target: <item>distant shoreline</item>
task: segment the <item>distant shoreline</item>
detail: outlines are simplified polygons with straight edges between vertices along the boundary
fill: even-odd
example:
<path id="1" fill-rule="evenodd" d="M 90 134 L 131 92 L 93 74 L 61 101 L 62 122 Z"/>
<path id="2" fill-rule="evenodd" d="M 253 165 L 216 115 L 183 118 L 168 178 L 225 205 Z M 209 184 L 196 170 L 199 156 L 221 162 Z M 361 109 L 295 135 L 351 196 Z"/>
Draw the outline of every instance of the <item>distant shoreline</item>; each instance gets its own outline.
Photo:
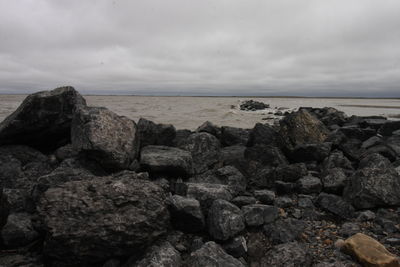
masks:
<path id="1" fill-rule="evenodd" d="M 216 95 L 146 95 L 124 94 L 83 94 L 83 96 L 110 96 L 115 97 L 119 96 L 140 97 L 193 97 L 206 98 L 210 97 L 215 98 L 287 98 L 310 99 L 393 99 L 400 100 L 400 97 L 355 97 L 323 96 L 269 96 L 247 95 L 228 95 L 224 96 L 220 95 L 214 96 Z M 22 94 L 0 94 L 0 98 L 2 96 L 22 96 L 29 95 L 28 93 Z"/>

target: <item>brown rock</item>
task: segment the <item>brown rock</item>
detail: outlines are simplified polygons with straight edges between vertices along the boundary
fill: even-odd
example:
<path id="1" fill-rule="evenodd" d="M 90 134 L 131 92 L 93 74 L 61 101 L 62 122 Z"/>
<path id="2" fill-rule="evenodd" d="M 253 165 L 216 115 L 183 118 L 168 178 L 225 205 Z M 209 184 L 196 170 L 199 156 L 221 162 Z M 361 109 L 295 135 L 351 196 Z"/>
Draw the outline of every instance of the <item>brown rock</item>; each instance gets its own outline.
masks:
<path id="1" fill-rule="evenodd" d="M 344 241 L 344 245 L 341 249 L 347 254 L 354 256 L 361 263 L 365 266 L 382 267 L 400 267 L 400 262 L 398 257 L 391 253 L 380 243 L 376 240 L 366 235 L 361 233 L 357 233 Z"/>

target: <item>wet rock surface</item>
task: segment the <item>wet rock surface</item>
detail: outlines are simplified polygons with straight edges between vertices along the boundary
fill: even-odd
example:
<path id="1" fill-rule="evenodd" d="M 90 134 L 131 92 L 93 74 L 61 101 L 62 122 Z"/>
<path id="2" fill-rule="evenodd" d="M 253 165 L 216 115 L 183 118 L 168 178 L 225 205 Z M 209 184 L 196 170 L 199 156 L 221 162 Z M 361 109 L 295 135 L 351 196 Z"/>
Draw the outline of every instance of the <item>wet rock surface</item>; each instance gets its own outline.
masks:
<path id="1" fill-rule="evenodd" d="M 86 267 L 157 266 L 369 266 L 396 266 L 400 248 L 400 143 L 398 123 L 378 116 L 362 117 L 357 116 L 347 117 L 343 112 L 330 108 L 305 108 L 283 115 L 279 125 L 256 124 L 252 129 L 218 126 L 206 122 L 195 131 L 176 130 L 173 125 L 159 124 L 143 119 L 136 123 L 104 108 L 86 107 L 84 99 L 71 87 L 31 95 L 14 114 L 0 124 L 0 266 L 82 266 Z"/>

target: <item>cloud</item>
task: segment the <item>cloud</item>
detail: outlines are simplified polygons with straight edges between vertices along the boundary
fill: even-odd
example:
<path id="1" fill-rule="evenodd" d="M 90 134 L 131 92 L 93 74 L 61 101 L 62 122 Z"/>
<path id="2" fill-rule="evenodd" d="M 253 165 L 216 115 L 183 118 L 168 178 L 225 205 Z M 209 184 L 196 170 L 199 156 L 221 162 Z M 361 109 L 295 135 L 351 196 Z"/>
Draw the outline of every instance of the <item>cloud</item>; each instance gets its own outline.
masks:
<path id="1" fill-rule="evenodd" d="M 285 0 L 278 1 L 266 0 L 205 0 L 199 1 L 177 0 L 140 0 L 136 1 L 120 0 L 79 1 L 27 0 L 16 1 L 2 0 L 0 5 L 0 92 L 16 93 L 48 89 L 66 84 L 72 85 L 82 92 L 95 93 L 162 93 L 197 94 L 330 95 L 400 96 L 400 20 L 397 12 L 400 8 L 400 2 L 396 0 L 307 1 Z"/>

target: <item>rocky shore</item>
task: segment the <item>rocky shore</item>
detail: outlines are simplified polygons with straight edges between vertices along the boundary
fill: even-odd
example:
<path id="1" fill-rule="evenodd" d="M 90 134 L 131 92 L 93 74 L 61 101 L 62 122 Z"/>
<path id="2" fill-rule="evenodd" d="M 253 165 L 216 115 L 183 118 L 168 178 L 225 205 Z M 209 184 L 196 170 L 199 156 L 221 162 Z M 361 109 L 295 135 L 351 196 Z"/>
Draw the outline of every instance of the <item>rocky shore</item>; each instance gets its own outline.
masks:
<path id="1" fill-rule="evenodd" d="M 160 124 L 144 119 L 135 122 L 101 107 L 88 107 L 83 97 L 70 86 L 29 95 L 18 109 L 0 124 L 0 223 L 1 237 L 0 266 L 101 266 L 105 267 L 186 266 L 194 267 L 207 266 L 223 267 L 244 266 L 400 266 L 396 255 L 400 255 L 400 121 L 391 121 L 379 116 L 368 117 L 348 116 L 334 108 L 302 108 L 284 116 L 277 125 L 257 124 L 251 129 L 219 127 L 205 121 L 196 131 L 178 130 L 172 125 Z"/>

